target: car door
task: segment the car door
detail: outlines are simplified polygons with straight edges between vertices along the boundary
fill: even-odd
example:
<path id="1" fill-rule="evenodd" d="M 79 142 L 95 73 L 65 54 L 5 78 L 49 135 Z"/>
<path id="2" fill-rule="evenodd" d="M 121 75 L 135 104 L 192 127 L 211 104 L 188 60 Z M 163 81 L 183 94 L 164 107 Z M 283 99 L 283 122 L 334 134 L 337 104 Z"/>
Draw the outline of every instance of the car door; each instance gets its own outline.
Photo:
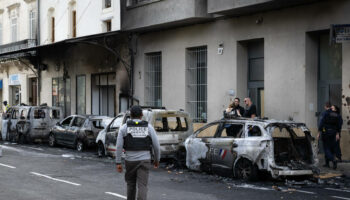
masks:
<path id="1" fill-rule="evenodd" d="M 196 134 L 194 138 L 192 138 L 186 148 L 187 150 L 187 155 L 193 158 L 190 159 L 192 160 L 196 160 L 198 159 L 201 164 L 200 169 L 206 171 L 210 171 L 212 168 L 213 152 L 213 140 L 215 140 L 215 136 L 218 130 L 218 128 L 220 124 L 219 122 L 215 122 L 210 124 L 209 124 L 199 130 Z M 190 166 L 191 169 L 194 169 L 199 168 L 195 166 L 193 167 Z M 205 153 L 205 155 L 202 154 Z"/>
<path id="2" fill-rule="evenodd" d="M 66 118 L 56 125 L 53 131 L 54 132 L 57 143 L 61 144 L 65 144 L 66 143 L 66 139 L 65 135 L 69 128 L 73 118 L 72 116 Z"/>
<path id="3" fill-rule="evenodd" d="M 89 120 L 87 119 L 79 116 L 75 116 L 72 123 L 71 124 L 67 130 L 65 135 L 66 143 L 71 146 L 75 145 L 76 140 L 78 136 L 80 128 L 81 128 L 85 121 L 85 120 Z"/>
<path id="4" fill-rule="evenodd" d="M 30 112 L 32 113 L 30 115 L 32 119 L 32 126 L 33 130 L 32 133 L 33 133 L 32 137 L 39 138 L 43 138 L 45 134 L 49 131 L 48 128 L 49 115 L 48 114 L 48 109 L 43 107 L 32 107 Z"/>
<path id="5" fill-rule="evenodd" d="M 113 153 L 116 149 L 116 141 L 119 130 L 122 125 L 124 117 L 124 114 L 120 114 L 122 115 L 118 115 L 110 124 L 106 129 L 105 147 L 108 152 Z"/>
<path id="6" fill-rule="evenodd" d="M 232 169 L 233 164 L 237 157 L 236 149 L 238 146 L 239 141 L 242 141 L 244 136 L 244 124 L 242 123 L 228 122 L 224 122 L 220 124 L 220 125 L 216 135 L 211 141 L 212 165 L 213 169 L 215 168 L 228 169 L 228 170 Z"/>

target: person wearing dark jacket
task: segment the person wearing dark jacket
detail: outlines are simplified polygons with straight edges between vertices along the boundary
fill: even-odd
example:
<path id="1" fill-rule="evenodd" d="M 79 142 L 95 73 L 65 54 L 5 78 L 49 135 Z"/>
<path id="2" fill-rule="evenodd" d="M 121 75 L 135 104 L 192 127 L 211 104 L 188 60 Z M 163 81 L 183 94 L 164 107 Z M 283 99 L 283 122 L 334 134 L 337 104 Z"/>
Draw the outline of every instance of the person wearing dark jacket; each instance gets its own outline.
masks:
<path id="1" fill-rule="evenodd" d="M 336 141 L 339 140 L 339 134 L 341 127 L 339 121 L 340 123 L 340 115 L 330 109 L 326 110 L 320 121 L 318 130 L 319 130 L 318 138 L 319 138 L 321 134 L 325 156 L 325 163 L 324 167 L 329 167 L 330 160 L 333 164 L 333 169 L 337 169 L 337 162 L 335 158 L 334 159 L 334 155 L 336 151 Z"/>
<path id="2" fill-rule="evenodd" d="M 339 133 L 339 140 L 336 141 L 335 154 L 339 162 L 342 162 L 342 157 L 340 145 L 341 132 L 341 128 L 343 124 L 343 120 L 340 115 L 340 110 L 338 106 L 334 105 L 332 105 L 331 108 L 332 111 L 337 113 L 340 117 L 339 116 L 340 130 L 338 133 Z"/>

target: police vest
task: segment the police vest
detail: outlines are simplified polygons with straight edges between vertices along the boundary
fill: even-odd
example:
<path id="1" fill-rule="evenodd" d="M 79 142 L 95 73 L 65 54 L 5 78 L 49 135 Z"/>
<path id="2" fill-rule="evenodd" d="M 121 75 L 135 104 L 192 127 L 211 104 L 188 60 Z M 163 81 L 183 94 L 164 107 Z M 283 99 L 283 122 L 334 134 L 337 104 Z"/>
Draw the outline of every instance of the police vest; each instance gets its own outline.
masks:
<path id="1" fill-rule="evenodd" d="M 339 121 L 339 115 L 335 112 L 331 111 L 325 115 L 324 124 L 325 132 L 329 134 L 335 134 L 337 130 Z"/>
<path id="2" fill-rule="evenodd" d="M 148 122 L 144 121 L 136 122 L 130 119 L 127 123 L 127 134 L 124 138 L 124 149 L 127 151 L 146 151 L 151 150 L 152 141 L 148 131 Z"/>

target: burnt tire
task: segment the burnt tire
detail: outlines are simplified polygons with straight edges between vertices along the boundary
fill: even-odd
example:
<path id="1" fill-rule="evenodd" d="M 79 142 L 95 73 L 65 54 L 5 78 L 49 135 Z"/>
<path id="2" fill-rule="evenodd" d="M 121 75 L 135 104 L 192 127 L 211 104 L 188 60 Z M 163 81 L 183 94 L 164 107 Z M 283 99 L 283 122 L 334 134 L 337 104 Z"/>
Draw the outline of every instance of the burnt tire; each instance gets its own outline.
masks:
<path id="1" fill-rule="evenodd" d="M 77 140 L 76 145 L 76 150 L 80 152 L 82 152 L 84 149 L 84 145 L 83 141 L 79 140 Z"/>
<path id="2" fill-rule="evenodd" d="M 256 181 L 258 178 L 258 170 L 257 166 L 253 164 L 250 160 L 246 159 L 240 159 L 236 164 L 234 168 L 234 174 L 236 178 L 241 179 L 245 181 Z"/>
<path id="3" fill-rule="evenodd" d="M 105 156 L 105 150 L 104 146 L 102 142 L 98 142 L 97 149 L 97 153 L 98 157 L 102 157 Z"/>
<path id="4" fill-rule="evenodd" d="M 54 134 L 51 133 L 49 136 L 49 141 L 48 139 L 49 145 L 50 147 L 54 147 L 56 144 L 56 140 Z"/>

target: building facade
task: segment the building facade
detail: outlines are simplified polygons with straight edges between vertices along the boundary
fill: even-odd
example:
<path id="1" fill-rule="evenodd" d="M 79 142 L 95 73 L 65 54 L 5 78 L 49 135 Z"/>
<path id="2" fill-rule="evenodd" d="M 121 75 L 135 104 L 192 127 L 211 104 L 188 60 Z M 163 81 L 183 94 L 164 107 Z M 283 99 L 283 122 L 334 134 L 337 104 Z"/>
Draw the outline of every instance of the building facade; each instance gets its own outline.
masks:
<path id="1" fill-rule="evenodd" d="M 14 52 L 26 48 L 35 47 L 37 44 L 37 4 L 36 0 L 0 0 L 0 54 L 4 54 Z M 38 79 L 37 72 L 34 66 L 36 64 L 31 59 L 35 54 L 35 52 L 30 52 L 26 53 L 19 53 L 2 57 L 0 60 L 0 98 L 1 102 L 6 101 L 11 105 L 17 105 L 23 103 L 31 105 L 36 105 L 38 101 L 38 90 L 37 83 Z"/>
<path id="2" fill-rule="evenodd" d="M 305 122 L 315 135 L 317 131 L 318 114 L 323 111 L 324 102 L 329 101 L 341 107 L 344 121 L 342 139 L 342 147 L 350 141 L 349 101 L 350 91 L 350 43 L 340 43 L 330 42 L 330 27 L 334 24 L 347 24 L 350 17 L 348 11 L 350 7 L 350 1 L 294 1 L 290 4 L 271 0 L 257 1 L 189 1 L 184 2 L 167 0 L 159 1 L 131 1 L 123 0 L 122 5 L 122 30 L 134 31 L 137 35 L 137 45 L 134 70 L 135 96 L 143 104 L 162 106 L 173 109 L 183 108 L 191 114 L 195 122 L 206 123 L 221 118 L 224 109 L 234 97 L 242 98 L 249 96 L 257 106 L 259 116 L 277 119 Z M 345 154 L 350 159 L 350 152 L 344 147 Z M 168 14 L 169 9 L 173 10 L 172 14 Z"/>

